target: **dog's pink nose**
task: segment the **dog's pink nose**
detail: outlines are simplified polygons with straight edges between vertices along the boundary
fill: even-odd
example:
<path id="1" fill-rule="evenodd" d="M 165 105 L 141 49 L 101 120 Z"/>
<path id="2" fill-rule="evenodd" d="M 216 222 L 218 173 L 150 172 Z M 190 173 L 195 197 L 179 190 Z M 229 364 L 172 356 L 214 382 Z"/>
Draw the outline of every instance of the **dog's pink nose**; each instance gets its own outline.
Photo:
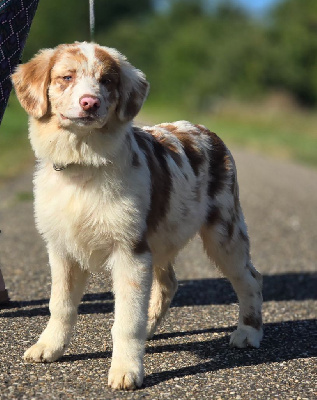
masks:
<path id="1" fill-rule="evenodd" d="M 79 102 L 81 107 L 84 111 L 93 111 L 97 110 L 100 106 L 100 101 L 98 98 L 98 97 L 90 95 L 84 95 L 80 98 Z"/>

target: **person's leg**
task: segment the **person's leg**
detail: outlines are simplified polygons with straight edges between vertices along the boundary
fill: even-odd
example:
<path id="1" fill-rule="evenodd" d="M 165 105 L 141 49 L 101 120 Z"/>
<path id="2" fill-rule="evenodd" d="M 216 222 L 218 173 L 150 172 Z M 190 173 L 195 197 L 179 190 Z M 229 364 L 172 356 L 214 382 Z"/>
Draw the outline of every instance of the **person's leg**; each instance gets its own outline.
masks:
<path id="1" fill-rule="evenodd" d="M 1 16 L 1 48 L 2 58 L 0 88 L 0 126 L 12 87 L 11 76 L 20 59 L 32 21 L 36 11 L 39 0 L 23 2 L 18 2 L 14 0 L 10 0 L 1 5 Z M 0 268 L 0 304 L 8 303 L 9 299 L 8 293 L 5 287 L 4 280 Z M 9 40 L 9 37 L 15 39 L 14 43 Z"/>
<path id="2" fill-rule="evenodd" d="M 12 87 L 11 76 L 20 60 L 22 53 L 32 21 L 36 11 L 39 0 L 27 0 L 22 2 L 14 0 L 8 0 L 1 3 L 1 68 L 0 91 L 0 125 L 7 104 Z"/>
<path id="3" fill-rule="evenodd" d="M 0 304 L 4 304 L 8 302 L 9 300 L 9 298 L 7 290 L 5 288 L 5 284 L 0 268 Z"/>

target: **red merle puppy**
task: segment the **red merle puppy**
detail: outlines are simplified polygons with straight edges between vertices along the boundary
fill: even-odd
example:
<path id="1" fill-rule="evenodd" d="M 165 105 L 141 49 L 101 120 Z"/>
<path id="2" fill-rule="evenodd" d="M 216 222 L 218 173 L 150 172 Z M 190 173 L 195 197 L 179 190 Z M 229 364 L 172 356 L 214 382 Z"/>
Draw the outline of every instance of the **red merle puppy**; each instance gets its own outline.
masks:
<path id="1" fill-rule="evenodd" d="M 236 347 L 259 346 L 262 336 L 261 303 L 261 277 L 251 262 L 247 229 L 240 204 L 235 164 L 229 151 L 219 137 L 203 126 L 182 121 L 141 128 L 134 127 L 132 121 L 139 111 L 147 95 L 149 86 L 143 73 L 132 66 L 123 55 L 116 50 L 91 43 L 76 43 L 42 51 L 29 62 L 18 67 L 12 78 L 18 98 L 30 117 L 29 134 L 32 146 L 39 161 L 34 177 L 35 211 L 37 227 L 47 244 L 52 276 L 52 288 L 50 304 L 51 317 L 38 342 L 26 351 L 24 358 L 30 362 L 51 362 L 61 357 L 69 343 L 77 315 L 77 308 L 90 272 L 106 268 L 111 272 L 115 297 L 115 321 L 112 329 L 113 343 L 113 354 L 108 383 L 113 389 L 133 389 L 142 385 L 144 373 L 143 362 L 145 340 L 152 336 L 167 311 L 177 287 L 173 263 L 178 252 L 197 232 L 201 236 L 206 252 L 230 281 L 238 296 L 240 309 L 237 329 L 231 335 L 230 344 Z"/>

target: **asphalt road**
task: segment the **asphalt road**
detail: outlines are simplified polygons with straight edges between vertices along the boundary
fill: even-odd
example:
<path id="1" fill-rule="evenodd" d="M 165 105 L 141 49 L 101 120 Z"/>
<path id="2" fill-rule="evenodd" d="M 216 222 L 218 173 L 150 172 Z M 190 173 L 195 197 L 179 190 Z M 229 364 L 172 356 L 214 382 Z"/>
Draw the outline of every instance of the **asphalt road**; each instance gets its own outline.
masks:
<path id="1" fill-rule="evenodd" d="M 0 309 L 0 399 L 233 399 L 317 399 L 317 256 L 317 171 L 239 151 L 234 151 L 238 169 L 241 197 L 251 238 L 253 261 L 264 277 L 264 308 L 265 335 L 260 349 L 231 349 L 228 345 L 230 332 L 234 330 L 237 319 L 236 298 L 230 286 L 209 263 L 198 240 L 194 240 L 179 256 L 176 267 L 180 286 L 167 318 L 152 341 L 148 341 L 145 359 L 146 375 L 143 388 L 135 392 L 113 392 L 107 388 L 107 374 L 110 366 L 111 346 L 110 329 L 113 322 L 113 301 L 109 276 L 101 274 L 92 276 L 85 296 L 79 309 L 79 317 L 76 332 L 69 348 L 60 361 L 50 364 L 25 364 L 22 360 L 23 351 L 35 341 L 47 322 L 50 279 L 45 248 L 34 227 L 31 196 L 32 186 L 31 171 L 26 171 L 14 181 L 0 187 L 0 227 L 2 231 L 0 246 L 2 269 L 12 302 L 10 307 Z"/>

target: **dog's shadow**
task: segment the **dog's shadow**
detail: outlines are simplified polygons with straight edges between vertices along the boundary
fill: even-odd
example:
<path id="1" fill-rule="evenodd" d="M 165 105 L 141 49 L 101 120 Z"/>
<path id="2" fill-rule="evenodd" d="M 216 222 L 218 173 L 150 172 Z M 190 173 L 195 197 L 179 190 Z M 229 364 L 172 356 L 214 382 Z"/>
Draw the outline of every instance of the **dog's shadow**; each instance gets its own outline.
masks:
<path id="1" fill-rule="evenodd" d="M 154 386 L 161 382 L 178 377 L 195 375 L 199 373 L 216 371 L 221 369 L 256 365 L 273 362 L 278 362 L 301 358 L 313 357 L 317 355 L 317 348 L 315 342 L 317 327 L 317 319 L 304 319 L 306 320 L 289 321 L 265 324 L 265 335 L 260 349 L 250 349 L 238 350 L 229 347 L 229 333 L 233 331 L 234 327 L 225 327 L 163 333 L 155 335 L 153 339 L 147 343 L 146 351 L 147 355 L 177 352 L 189 352 L 195 354 L 200 360 L 199 364 L 150 374 L 146 376 L 144 383 L 146 387 Z M 234 293 L 228 281 L 221 278 L 216 279 L 209 279 L 180 281 L 179 289 L 172 303 L 172 307 L 230 304 L 237 301 Z M 264 283 L 263 287 L 264 301 L 294 301 L 317 300 L 317 273 L 300 273 L 298 274 L 289 274 L 264 276 Z M 0 317 L 4 318 L 21 317 L 33 317 L 41 315 L 48 316 L 48 299 L 25 301 L 10 305 L 16 307 L 1 312 Z M 86 294 L 79 308 L 79 314 L 109 313 L 113 311 L 113 297 L 110 292 Z M 70 362 L 111 357 L 111 351 L 66 355 L 61 358 L 59 362 Z M 225 337 L 209 339 L 213 333 L 226 333 Z M 205 341 L 196 339 L 192 336 L 210 334 Z M 172 344 L 166 344 L 165 340 L 170 340 Z"/>
<path id="2" fill-rule="evenodd" d="M 229 348 L 229 336 L 203 341 L 199 340 L 186 342 L 161 345 L 157 343 L 162 339 L 174 339 L 178 337 L 185 337 L 209 333 L 233 331 L 234 327 L 214 328 L 199 330 L 166 333 L 155 335 L 153 339 L 147 342 L 146 353 L 147 355 L 181 352 L 190 352 L 200 359 L 200 362 L 194 365 L 162 371 L 146 375 L 144 382 L 144 386 L 148 388 L 168 380 L 188 376 L 194 376 L 200 373 L 213 372 L 225 369 L 247 366 L 252 366 L 270 363 L 313 357 L 317 355 L 317 348 L 313 338 L 316 334 L 317 322 L 313 319 L 309 320 L 291 321 L 267 324 L 265 327 L 265 335 L 260 349 L 250 349 L 252 348 L 241 349 Z M 62 357 L 58 362 L 62 363 L 95 359 L 110 359 L 111 355 L 110 351 L 67 355 Z"/>
<path id="3" fill-rule="evenodd" d="M 179 288 L 173 300 L 171 307 L 231 304 L 237 302 L 236 296 L 229 282 L 223 278 L 217 278 L 215 279 L 185 280 L 179 282 Z M 263 278 L 263 295 L 264 301 L 292 301 L 317 300 L 317 273 L 287 273 L 289 274 L 271 275 L 265 275 Z M 17 317 L 32 317 L 49 315 L 48 305 L 49 299 L 38 299 L 40 300 L 22 301 L 19 302 L 13 301 L 1 307 L 7 310 L 0 313 L 0 317 L 4 318 Z M 111 292 L 101 292 L 99 293 L 89 293 L 84 295 L 78 310 L 79 314 L 109 313 L 113 311 L 113 296 Z"/>
<path id="4" fill-rule="evenodd" d="M 195 354 L 201 361 L 196 365 L 188 366 L 175 369 L 158 372 L 146 376 L 144 383 L 146 387 L 154 386 L 160 383 L 177 377 L 192 376 L 202 373 L 211 372 L 238 367 L 259 365 L 274 362 L 279 362 L 303 358 L 313 357 L 317 355 L 317 349 L 315 341 L 317 326 L 317 321 L 314 319 L 309 320 L 290 321 L 268 324 L 265 327 L 265 335 L 260 349 L 250 349 L 252 348 L 240 349 L 230 348 L 228 336 L 205 341 L 192 341 L 185 343 L 149 347 L 146 353 L 160 353 L 182 351 L 188 351 Z M 212 334 L 215 330 L 211 329 L 209 330 L 182 332 L 173 332 L 171 337 L 189 335 L 209 332 Z M 234 327 L 221 329 L 224 331 L 233 331 Z M 164 334 L 164 338 L 168 338 L 168 334 Z"/>

